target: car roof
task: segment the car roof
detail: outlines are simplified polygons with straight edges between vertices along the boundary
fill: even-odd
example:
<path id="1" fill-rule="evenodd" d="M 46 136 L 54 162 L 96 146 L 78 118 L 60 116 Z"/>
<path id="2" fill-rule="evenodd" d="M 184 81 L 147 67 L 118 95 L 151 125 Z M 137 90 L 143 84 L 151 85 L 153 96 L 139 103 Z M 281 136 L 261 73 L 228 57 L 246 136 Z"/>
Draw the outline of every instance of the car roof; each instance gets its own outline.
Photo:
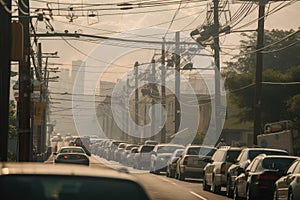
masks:
<path id="1" fill-rule="evenodd" d="M 107 167 L 92 167 L 82 166 L 70 164 L 64 164 L 54 165 L 38 163 L 22 162 L 18 163 L 0 162 L 0 176 L 3 175 L 19 174 L 28 175 L 56 175 L 79 176 L 98 177 L 107 178 L 124 179 L 136 181 L 135 178 L 126 173 L 117 170 L 113 170 Z"/>
<path id="2" fill-rule="evenodd" d="M 84 149 L 82 147 L 78 146 L 65 146 L 63 147 L 59 148 L 61 149 Z"/>
<path id="3" fill-rule="evenodd" d="M 249 148 L 245 148 L 242 150 L 249 150 L 247 151 L 256 150 L 260 150 L 271 151 L 286 152 L 288 151 L 281 149 L 270 148 L 256 147 L 251 147 Z"/>
<path id="4" fill-rule="evenodd" d="M 157 146 L 172 146 L 185 147 L 183 145 L 177 144 L 163 143 L 165 144 L 157 144 Z"/>
<path id="5" fill-rule="evenodd" d="M 260 154 L 256 157 L 270 158 L 293 158 L 297 159 L 300 157 L 295 156 L 281 155 L 272 155 Z"/>

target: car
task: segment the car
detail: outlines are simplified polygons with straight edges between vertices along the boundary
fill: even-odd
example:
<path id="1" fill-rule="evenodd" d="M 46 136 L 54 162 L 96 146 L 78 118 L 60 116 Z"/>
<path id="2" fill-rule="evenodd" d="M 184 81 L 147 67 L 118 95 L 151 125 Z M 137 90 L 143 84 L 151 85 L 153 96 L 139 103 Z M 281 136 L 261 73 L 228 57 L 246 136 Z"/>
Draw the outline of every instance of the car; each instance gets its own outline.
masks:
<path id="1" fill-rule="evenodd" d="M 137 147 L 139 147 L 139 145 L 135 144 L 126 144 L 124 149 L 121 153 L 120 157 L 120 161 L 121 163 L 126 164 L 127 162 L 127 154 L 128 156 L 132 148 Z"/>
<path id="2" fill-rule="evenodd" d="M 292 156 L 272 155 L 260 154 L 253 160 L 243 173 L 240 174 L 236 179 L 234 185 L 234 199 L 238 199 L 245 198 L 248 200 L 264 199 L 268 200 L 273 198 L 274 188 L 275 183 L 278 179 L 284 175 L 284 173 L 290 166 L 298 157 Z"/>
<path id="3" fill-rule="evenodd" d="M 300 158 L 299 158 L 295 161 L 294 161 L 285 174 L 285 176 L 283 176 L 279 179 L 275 183 L 273 199 L 276 200 L 293 200 L 300 199 Z"/>
<path id="4" fill-rule="evenodd" d="M 177 165 L 177 162 L 179 158 L 182 154 L 184 150 L 185 149 L 178 149 L 174 151 L 171 157 L 167 163 L 166 176 L 172 178 L 176 177 L 175 176 L 176 169 Z"/>
<path id="5" fill-rule="evenodd" d="M 133 168 L 138 169 L 144 169 L 144 168 L 148 169 L 150 165 L 150 156 L 151 156 L 150 152 L 154 149 L 155 145 L 141 145 L 138 150 L 138 154 L 137 152 L 134 157 L 134 161 Z"/>
<path id="6" fill-rule="evenodd" d="M 260 148 L 254 147 L 256 148 L 244 148 L 236 160 L 235 163 L 230 166 L 227 172 L 227 174 L 226 195 L 229 197 L 233 197 L 234 186 L 234 182 L 236 178 L 239 174 L 239 171 L 244 171 L 255 157 L 260 154 L 273 155 L 288 155 L 288 152 L 284 150 L 267 148 Z"/>
<path id="7" fill-rule="evenodd" d="M 161 172 L 166 171 L 167 163 L 168 161 L 171 157 L 173 152 L 178 149 L 181 149 L 186 148 L 182 145 L 176 144 L 157 144 L 153 149 L 153 150 L 150 155 L 150 173 L 158 174 Z"/>
<path id="8" fill-rule="evenodd" d="M 147 140 L 143 143 L 146 145 L 155 145 L 159 144 L 157 141 L 153 140 Z"/>
<path id="9" fill-rule="evenodd" d="M 140 148 L 136 147 L 133 147 L 130 151 L 126 158 L 126 162 L 125 164 L 130 167 L 133 167 L 134 163 L 134 159 L 136 154 L 138 153 L 138 149 Z"/>
<path id="10" fill-rule="evenodd" d="M 74 141 L 73 147 L 74 146 L 78 146 L 83 148 L 86 152 L 90 152 L 90 143 L 91 145 L 90 138 L 87 136 L 80 136 L 82 137 L 77 137 Z"/>
<path id="11" fill-rule="evenodd" d="M 204 160 L 210 157 L 215 153 L 216 149 L 215 147 L 198 145 L 189 145 L 184 151 L 180 158 L 178 159 L 177 164 L 175 178 L 180 179 L 178 180 L 183 180 L 186 178 L 202 178 L 204 173 L 204 169 L 207 164 L 208 163 Z"/>
<path id="12" fill-rule="evenodd" d="M 114 153 L 114 160 L 118 162 L 121 162 L 121 155 L 125 148 L 127 144 L 128 143 L 123 142 L 122 143 L 121 142 L 115 150 Z"/>
<path id="13" fill-rule="evenodd" d="M 214 193 L 220 193 L 222 187 L 225 187 L 227 183 L 227 178 L 226 176 L 228 168 L 232 165 L 240 153 L 242 149 L 242 148 L 238 147 L 224 146 L 218 148 L 211 158 L 206 158 L 203 160 L 208 162 L 204 169 L 203 182 L 203 190 L 208 191 L 209 191 L 211 188 Z"/>
<path id="14" fill-rule="evenodd" d="M 106 158 L 108 160 L 113 160 L 114 158 L 114 153 L 120 143 L 124 143 L 124 141 L 116 140 L 111 140 L 107 142 L 106 142 L 104 147 L 103 150 L 104 148 L 103 157 Z"/>
<path id="15" fill-rule="evenodd" d="M 71 200 L 82 199 L 86 200 L 103 199 L 118 200 L 122 199 L 141 200 L 149 200 L 150 198 L 143 186 L 132 176 L 119 170 L 118 171 L 103 167 L 91 167 L 75 165 L 48 165 L 37 163 L 4 163 L 0 163 L 0 191 L 2 199 L 23 200 Z"/>
<path id="16" fill-rule="evenodd" d="M 78 146 L 74 147 L 73 145 L 73 147 L 69 146 L 64 146 L 66 147 L 61 147 L 58 151 L 53 153 L 53 155 L 57 155 L 61 153 L 81 153 L 85 154 L 89 156 L 91 156 L 90 152 L 86 152 L 83 148 Z"/>
<path id="17" fill-rule="evenodd" d="M 70 164 L 74 164 L 89 165 L 90 163 L 89 159 L 85 153 L 58 153 L 54 160 L 55 165 L 56 164 L 61 164 L 59 163 Z"/>

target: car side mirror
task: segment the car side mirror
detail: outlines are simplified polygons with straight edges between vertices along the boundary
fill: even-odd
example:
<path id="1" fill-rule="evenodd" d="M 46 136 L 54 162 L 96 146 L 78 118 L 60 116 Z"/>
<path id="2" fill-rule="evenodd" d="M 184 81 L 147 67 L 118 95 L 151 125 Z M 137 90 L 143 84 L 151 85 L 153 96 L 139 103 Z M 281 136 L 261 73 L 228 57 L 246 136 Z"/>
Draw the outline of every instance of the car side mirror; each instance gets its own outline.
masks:
<path id="1" fill-rule="evenodd" d="M 53 152 L 53 155 L 57 155 L 57 152 Z"/>
<path id="2" fill-rule="evenodd" d="M 204 158 L 203 157 L 203 161 L 208 163 L 212 163 L 214 161 L 210 158 L 206 158 L 208 157 Z"/>
<path id="3" fill-rule="evenodd" d="M 155 151 L 151 151 L 150 154 L 153 155 L 157 156 L 157 153 Z"/>
<path id="4" fill-rule="evenodd" d="M 85 153 L 89 156 L 91 156 L 91 153 L 89 152 Z"/>

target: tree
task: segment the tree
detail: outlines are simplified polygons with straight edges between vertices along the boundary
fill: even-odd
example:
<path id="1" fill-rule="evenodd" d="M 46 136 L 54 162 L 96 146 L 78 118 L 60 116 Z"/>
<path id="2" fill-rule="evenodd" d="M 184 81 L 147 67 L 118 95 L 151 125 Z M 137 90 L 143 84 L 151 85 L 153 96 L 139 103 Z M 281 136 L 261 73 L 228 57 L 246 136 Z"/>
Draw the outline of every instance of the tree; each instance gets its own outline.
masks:
<path id="1" fill-rule="evenodd" d="M 265 36 L 264 63 L 263 75 L 262 98 L 262 121 L 264 123 L 286 119 L 295 119 L 299 118 L 300 112 L 296 113 L 291 107 L 296 100 L 293 96 L 300 94 L 300 87 L 296 84 L 289 84 L 292 82 L 300 82 L 300 57 L 299 59 L 300 46 L 297 37 L 299 37 L 299 31 L 289 30 L 291 31 L 273 30 L 271 31 L 266 31 Z M 248 34 L 243 34 L 247 39 L 241 41 L 240 50 L 240 54 L 232 59 L 234 60 L 227 63 L 222 75 L 225 77 L 225 86 L 230 93 L 230 97 L 229 101 L 237 106 L 241 110 L 237 117 L 241 121 L 252 121 L 254 116 L 253 111 L 255 79 L 255 59 L 256 34 L 246 35 Z"/>
<path id="2" fill-rule="evenodd" d="M 9 128 L 8 137 L 11 138 L 17 137 L 16 119 L 16 107 L 14 101 L 10 101 L 9 106 Z"/>

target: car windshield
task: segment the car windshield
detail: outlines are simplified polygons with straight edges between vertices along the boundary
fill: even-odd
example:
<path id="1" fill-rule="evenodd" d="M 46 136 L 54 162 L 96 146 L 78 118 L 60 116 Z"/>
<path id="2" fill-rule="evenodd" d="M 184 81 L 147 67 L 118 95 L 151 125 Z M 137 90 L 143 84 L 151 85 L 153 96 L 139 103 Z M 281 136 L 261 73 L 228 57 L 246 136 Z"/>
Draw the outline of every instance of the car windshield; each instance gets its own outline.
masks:
<path id="1" fill-rule="evenodd" d="M 271 169 L 283 171 L 286 171 L 294 160 L 296 159 L 294 158 L 267 158 L 263 160 L 262 164 L 263 168 L 267 169 Z"/>
<path id="2" fill-rule="evenodd" d="M 253 150 L 249 151 L 249 159 L 252 160 L 258 155 L 260 154 L 273 155 L 288 155 L 288 153 L 283 151 L 279 151 L 263 150 Z"/>

